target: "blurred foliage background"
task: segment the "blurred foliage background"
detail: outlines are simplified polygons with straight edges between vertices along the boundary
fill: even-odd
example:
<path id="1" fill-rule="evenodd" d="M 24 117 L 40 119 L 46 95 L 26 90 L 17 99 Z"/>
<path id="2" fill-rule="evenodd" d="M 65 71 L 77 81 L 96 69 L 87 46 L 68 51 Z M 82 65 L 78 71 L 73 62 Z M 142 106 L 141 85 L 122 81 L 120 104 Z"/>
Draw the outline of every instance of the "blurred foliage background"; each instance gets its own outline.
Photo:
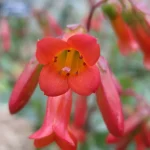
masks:
<path id="1" fill-rule="evenodd" d="M 9 51 L 5 51 L 2 46 L 2 40 L 0 40 L 0 108 L 0 112 L 4 106 L 7 110 L 7 104 L 12 90 L 16 80 L 22 71 L 25 65 L 33 55 L 36 49 L 36 41 L 43 37 L 41 29 L 36 19 L 33 14 L 33 9 L 45 9 L 49 11 L 49 14 L 55 18 L 63 29 L 68 24 L 83 23 L 89 12 L 90 6 L 87 0 L 31 0 L 0 0 L 0 18 L 7 16 L 9 23 L 11 31 L 11 47 Z M 98 38 L 98 40 L 101 46 L 101 54 L 106 57 L 110 65 L 112 70 L 121 83 L 124 88 L 132 87 L 139 93 L 140 93 L 149 100 L 150 94 L 149 90 L 150 88 L 150 80 L 149 76 L 150 74 L 144 67 L 142 61 L 142 54 L 138 53 L 125 57 L 120 54 L 117 43 L 115 34 L 114 33 L 109 22 L 110 21 L 105 18 L 104 17 L 100 23 L 99 31 L 90 30 L 91 34 Z M 80 145 L 79 146 L 81 150 L 114 150 L 113 146 L 110 146 L 105 143 L 105 138 L 108 133 L 99 111 L 96 105 L 95 98 L 94 96 L 89 98 L 88 103 L 90 112 L 88 117 L 87 138 L 86 142 Z M 34 127 L 32 132 L 40 127 L 42 123 L 45 110 L 45 106 L 46 98 L 40 90 L 38 86 L 35 92 L 27 106 L 17 115 L 21 118 L 25 119 L 28 123 L 33 125 Z M 130 106 L 134 105 L 135 102 L 133 98 L 121 98 L 124 105 Z M 57 149 L 54 145 L 42 150 L 46 150 Z M 134 143 L 129 149 L 134 150 Z M 96 12 L 101 11 L 99 7 Z M 5 116 L 0 115 L 0 119 Z M 6 140 L 6 145 L 9 145 Z M 5 122 L 0 121 L 1 124 Z M 0 150 L 3 150 L 0 146 Z M 7 126 L 7 122 L 5 125 Z"/>

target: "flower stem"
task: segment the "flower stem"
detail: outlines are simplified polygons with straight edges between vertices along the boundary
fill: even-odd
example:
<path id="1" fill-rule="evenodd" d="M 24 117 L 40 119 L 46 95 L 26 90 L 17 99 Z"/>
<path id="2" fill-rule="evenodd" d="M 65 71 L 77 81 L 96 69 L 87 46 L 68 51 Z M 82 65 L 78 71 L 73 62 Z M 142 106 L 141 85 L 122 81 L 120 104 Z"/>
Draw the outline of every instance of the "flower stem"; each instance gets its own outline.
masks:
<path id="1" fill-rule="evenodd" d="M 92 6 L 88 17 L 86 27 L 87 27 L 87 31 L 90 31 L 91 23 L 92 17 L 94 13 L 95 9 L 108 0 L 101 0 L 99 1 Z"/>

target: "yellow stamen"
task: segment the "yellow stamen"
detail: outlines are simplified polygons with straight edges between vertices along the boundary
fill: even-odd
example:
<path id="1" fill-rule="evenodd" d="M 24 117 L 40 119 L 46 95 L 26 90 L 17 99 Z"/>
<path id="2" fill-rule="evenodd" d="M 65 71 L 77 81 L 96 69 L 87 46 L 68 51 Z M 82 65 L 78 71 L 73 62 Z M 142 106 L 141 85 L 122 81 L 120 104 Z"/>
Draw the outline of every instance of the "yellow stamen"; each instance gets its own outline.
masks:
<path id="1" fill-rule="evenodd" d="M 79 52 L 75 50 L 69 49 L 71 50 L 66 50 L 58 54 L 54 59 L 54 64 L 61 75 L 67 76 L 74 75 L 78 75 L 78 73 L 80 73 L 85 66 L 84 63 L 83 56 L 81 56 Z"/>
<path id="2" fill-rule="evenodd" d="M 66 67 L 71 69 L 72 64 L 75 52 L 75 50 L 70 50 L 72 51 L 68 51 L 66 59 L 65 66 Z"/>

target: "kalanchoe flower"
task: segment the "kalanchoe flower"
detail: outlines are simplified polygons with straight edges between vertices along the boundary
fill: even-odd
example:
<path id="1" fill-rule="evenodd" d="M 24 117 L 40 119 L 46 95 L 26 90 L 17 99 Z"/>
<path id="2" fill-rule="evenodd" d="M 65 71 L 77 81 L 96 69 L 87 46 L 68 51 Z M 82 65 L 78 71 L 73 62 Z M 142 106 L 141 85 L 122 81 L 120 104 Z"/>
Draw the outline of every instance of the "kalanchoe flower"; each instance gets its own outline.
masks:
<path id="1" fill-rule="evenodd" d="M 137 11 L 138 10 L 133 10 L 135 11 L 128 11 L 124 12 L 124 17 L 126 21 L 130 26 L 131 27 L 135 37 L 140 47 L 142 52 L 143 52 L 144 58 L 144 64 L 147 69 L 150 69 L 150 50 L 149 52 L 150 46 L 150 41 L 149 43 L 150 37 L 150 31 L 149 33 L 150 26 L 145 17 L 142 13 Z"/>
<path id="2" fill-rule="evenodd" d="M 69 90 L 68 92 L 62 95 L 55 97 L 49 97 L 47 103 L 47 108 L 45 117 L 44 122 L 41 128 L 36 132 L 29 137 L 32 139 L 34 139 L 34 143 L 37 148 L 45 147 L 55 141 L 59 146 L 61 149 L 66 150 L 76 150 L 76 140 L 70 130 L 68 130 L 68 126 L 71 110 L 72 102 L 71 91 Z"/>
<path id="3" fill-rule="evenodd" d="M 43 10 L 41 10 L 35 9 L 33 13 L 37 20 L 43 32 L 44 36 L 48 36 L 52 35 L 50 36 L 54 35 L 52 36 L 60 35 L 62 34 L 62 30 L 60 26 L 53 17 L 49 15 L 47 11 Z"/>
<path id="4" fill-rule="evenodd" d="M 11 94 L 9 102 L 9 110 L 11 114 L 17 113 L 19 111 L 26 105 L 34 91 L 37 85 L 39 77 L 40 72 L 42 68 L 42 67 L 37 61 L 35 57 L 34 56 L 26 66 L 16 83 Z"/>
<path id="5" fill-rule="evenodd" d="M 44 66 L 40 74 L 39 80 L 39 84 L 41 89 L 44 93 L 45 95 L 50 96 L 57 96 L 63 94 L 69 90 L 70 88 L 75 92 L 81 95 L 88 95 L 96 91 L 99 84 L 99 71 L 96 65 L 95 65 L 100 55 L 100 49 L 96 39 L 92 36 L 87 34 L 81 33 L 80 30 L 75 33 L 73 31 L 73 35 L 69 33 L 65 33 L 70 36 L 63 35 L 65 36 L 61 38 L 62 39 L 50 37 L 44 38 L 41 40 L 37 42 L 37 47 L 36 56 L 39 63 L 44 65 Z"/>
<path id="6" fill-rule="evenodd" d="M 10 51 L 9 50 L 11 46 L 11 33 L 9 24 L 7 18 L 2 18 L 0 21 L 0 37 L 2 41 L 2 45 L 4 50 L 6 51 Z"/>
<path id="7" fill-rule="evenodd" d="M 149 43 L 150 39 L 150 34 L 145 30 L 144 29 L 141 25 L 136 25 L 133 31 L 134 31 L 134 33 L 139 44 L 144 55 L 144 64 L 147 69 L 150 69 L 150 50 L 149 52 L 150 46 L 150 41 Z"/>
<path id="8" fill-rule="evenodd" d="M 138 45 L 135 39 L 134 38 L 132 31 L 127 24 L 126 24 L 121 15 L 121 10 L 119 10 L 119 8 L 114 4 L 108 4 L 104 6 L 103 9 L 104 12 L 109 18 L 114 31 L 116 33 L 118 40 L 118 45 L 120 50 L 123 55 L 129 55 L 129 54 L 134 52 L 138 49 Z"/>
<path id="9" fill-rule="evenodd" d="M 131 141 L 134 140 L 136 141 L 137 147 L 143 147 L 143 146 L 148 148 L 150 146 L 145 142 L 149 143 L 149 141 L 144 138 L 146 136 L 149 132 L 144 132 L 145 130 L 145 128 L 144 128 L 147 123 L 147 120 L 146 120 L 149 114 L 149 113 L 144 107 L 142 108 L 141 108 L 136 112 L 130 116 L 125 120 L 125 128 L 123 136 L 119 137 L 116 137 L 111 134 L 108 135 L 106 141 L 109 144 L 116 144 L 116 150 L 125 150 L 128 146 Z M 144 149 L 140 149 L 138 150 L 142 150 Z M 148 129 L 147 127 L 146 130 Z M 148 133 L 146 134 L 144 133 Z"/>
<path id="10" fill-rule="evenodd" d="M 96 93 L 97 97 L 97 102 L 100 110 L 102 114 L 104 120 L 109 131 L 110 132 L 114 135 L 116 136 L 120 136 L 123 134 L 124 130 L 124 121 L 122 109 L 120 99 L 116 86 L 115 86 L 111 71 L 110 70 L 106 60 L 102 57 L 101 57 L 98 62 L 98 65 L 100 69 L 100 76 L 101 80 L 100 85 Z"/>

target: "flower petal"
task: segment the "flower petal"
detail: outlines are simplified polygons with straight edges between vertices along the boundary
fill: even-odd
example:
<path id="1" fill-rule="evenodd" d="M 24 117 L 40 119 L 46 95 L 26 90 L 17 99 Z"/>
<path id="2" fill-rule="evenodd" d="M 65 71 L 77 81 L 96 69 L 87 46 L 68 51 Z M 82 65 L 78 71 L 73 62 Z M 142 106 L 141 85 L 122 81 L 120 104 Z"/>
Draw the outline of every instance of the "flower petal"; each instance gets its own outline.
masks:
<path id="1" fill-rule="evenodd" d="M 53 142 L 55 137 L 55 134 L 54 133 L 46 137 L 44 137 L 40 139 L 36 139 L 34 140 L 34 144 L 36 148 L 42 148 L 47 146 Z"/>
<path id="2" fill-rule="evenodd" d="M 73 123 L 75 127 L 79 128 L 83 128 L 87 118 L 87 100 L 85 96 L 83 96 L 79 95 L 76 101 L 75 106 L 74 118 L 74 122 Z"/>
<path id="3" fill-rule="evenodd" d="M 118 142 L 116 146 L 116 150 L 126 150 L 128 146 L 133 139 L 134 135 L 132 135 L 130 136 L 124 137 Z"/>
<path id="4" fill-rule="evenodd" d="M 46 116 L 45 114 L 44 122 L 41 128 L 29 137 L 29 138 L 34 139 L 41 139 L 49 136 L 53 134 L 53 127 L 52 129 L 54 119 L 55 119 L 57 111 L 57 108 L 61 100 L 62 100 L 60 96 L 56 96 L 58 97 L 49 97 L 47 101 Z"/>
<path id="5" fill-rule="evenodd" d="M 89 95 L 94 92 L 96 92 L 97 89 L 99 85 L 100 81 L 99 71 L 97 67 L 98 66 L 92 66 L 94 67 L 89 67 L 85 68 L 85 70 L 84 71 L 79 73 L 78 75 L 70 76 L 69 75 L 68 82 L 72 90 L 81 95 L 85 95 L 85 96 Z"/>
<path id="6" fill-rule="evenodd" d="M 64 41 L 63 40 L 51 37 L 48 37 L 44 38 L 38 41 L 37 44 L 36 56 L 38 61 L 39 61 L 39 63 L 43 64 L 47 64 L 52 61 L 52 60 L 56 54 L 63 50 L 67 50 L 69 48 L 68 44 Z"/>
<path id="7" fill-rule="evenodd" d="M 72 133 L 68 130 L 67 132 L 68 136 L 72 139 L 72 142 L 69 141 L 64 138 L 60 138 L 58 137 L 56 138 L 56 142 L 62 150 L 76 150 L 77 148 L 77 141 Z"/>
<path id="8" fill-rule="evenodd" d="M 123 54 L 121 55 L 128 56 L 130 54 L 131 54 L 138 51 L 138 47 L 139 47 L 136 41 L 134 40 L 129 41 L 125 42 L 126 41 L 119 40 L 118 43 L 119 48 L 121 53 Z"/>
<path id="9" fill-rule="evenodd" d="M 57 96 L 63 94 L 68 91 L 69 88 L 67 80 L 67 77 L 65 76 L 60 75 L 59 72 L 56 71 L 52 66 L 48 65 L 47 65 L 45 66 L 44 66 L 40 74 L 39 80 L 39 84 L 41 89 L 44 93 L 45 95 L 50 96 Z"/>
<path id="10" fill-rule="evenodd" d="M 136 150 L 143 150 L 147 149 L 147 148 L 144 142 L 145 142 L 143 138 L 142 137 L 141 133 L 138 133 L 135 137 L 136 146 Z"/>
<path id="11" fill-rule="evenodd" d="M 86 139 L 86 131 L 85 133 L 84 129 L 80 128 L 78 128 L 73 124 L 69 126 L 70 133 L 71 131 L 75 137 L 77 140 L 77 141 L 82 142 L 84 142 Z"/>
<path id="12" fill-rule="evenodd" d="M 9 110 L 11 114 L 17 113 L 19 111 L 26 105 L 34 91 L 37 85 L 41 69 L 42 69 L 42 67 L 36 60 L 34 56 L 27 65 L 22 73 L 19 78 L 15 85 L 10 97 L 9 104 Z"/>
<path id="13" fill-rule="evenodd" d="M 107 127 L 111 133 L 115 136 L 120 136 L 123 134 L 124 126 L 124 121 L 122 109 L 119 95 L 115 86 L 114 82 L 112 78 L 112 74 L 109 69 L 109 67 L 106 61 L 102 56 L 99 60 L 99 64 L 100 68 L 104 67 L 105 65 L 105 70 L 102 70 L 101 68 L 100 75 L 101 79 L 100 86 L 97 91 L 96 93 L 97 97 L 97 102 L 100 110 L 102 114 L 102 115 Z"/>
<path id="14" fill-rule="evenodd" d="M 69 122 L 71 112 L 72 104 L 72 93 L 70 89 L 68 92 L 67 92 L 63 95 L 62 95 L 60 103 L 58 107 L 57 114 L 57 118 L 55 118 L 55 126 L 53 126 L 53 130 L 55 131 L 56 135 L 57 135 L 62 138 L 64 138 L 71 143 L 72 141 L 72 140 L 69 135 L 68 132 L 65 131 L 69 131 L 67 129 Z"/>
<path id="15" fill-rule="evenodd" d="M 39 130 L 29 137 L 32 139 L 35 139 L 34 143 L 36 147 L 40 148 L 46 146 L 54 141 L 62 148 L 74 149 L 76 146 L 76 142 L 74 136 L 68 130 L 68 121 L 69 123 L 71 109 L 72 103 L 71 91 L 69 91 L 63 95 L 55 97 L 49 97 L 47 103 L 47 107 L 46 114 L 43 125 L 42 126 Z"/>
<path id="16" fill-rule="evenodd" d="M 118 143 L 121 139 L 123 137 L 119 137 L 113 136 L 113 135 L 109 133 L 107 137 L 106 138 L 106 143 L 111 144 Z"/>
<path id="17" fill-rule="evenodd" d="M 72 36 L 68 39 L 67 43 L 68 42 L 71 46 L 72 48 L 78 51 L 79 51 L 79 52 L 83 57 L 86 63 L 91 66 L 95 64 L 98 59 L 100 55 L 100 48 L 98 43 L 97 45 L 97 39 L 94 37 L 87 34 L 77 34 Z"/>

